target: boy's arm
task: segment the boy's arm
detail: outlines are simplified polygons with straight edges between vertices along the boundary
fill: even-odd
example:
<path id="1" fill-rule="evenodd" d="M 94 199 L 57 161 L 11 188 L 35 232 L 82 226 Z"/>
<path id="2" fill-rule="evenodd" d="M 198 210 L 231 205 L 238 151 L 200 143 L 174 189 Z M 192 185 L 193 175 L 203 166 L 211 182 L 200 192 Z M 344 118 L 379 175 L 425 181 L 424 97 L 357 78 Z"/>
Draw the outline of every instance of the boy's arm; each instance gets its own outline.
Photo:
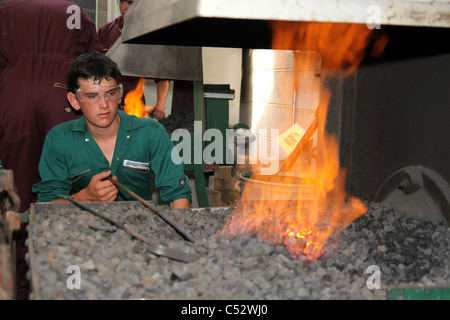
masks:
<path id="1" fill-rule="evenodd" d="M 191 208 L 191 204 L 189 200 L 186 198 L 183 198 L 175 200 L 169 204 L 172 209 L 174 209 Z"/>

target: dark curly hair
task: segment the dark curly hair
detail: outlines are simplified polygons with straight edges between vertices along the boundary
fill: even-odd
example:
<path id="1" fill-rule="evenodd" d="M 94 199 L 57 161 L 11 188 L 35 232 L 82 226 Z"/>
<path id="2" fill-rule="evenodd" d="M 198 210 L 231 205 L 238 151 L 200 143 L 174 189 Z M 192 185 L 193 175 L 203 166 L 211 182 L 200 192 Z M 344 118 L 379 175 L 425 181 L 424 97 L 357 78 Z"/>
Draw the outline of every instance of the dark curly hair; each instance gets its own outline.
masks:
<path id="1" fill-rule="evenodd" d="M 66 79 L 68 91 L 74 93 L 80 88 L 79 79 L 88 80 L 92 80 L 95 82 L 99 82 L 104 79 L 108 80 L 113 79 L 118 83 L 120 83 L 122 76 L 117 64 L 109 57 L 99 52 L 93 52 L 80 55 L 72 62 L 66 74 Z"/>

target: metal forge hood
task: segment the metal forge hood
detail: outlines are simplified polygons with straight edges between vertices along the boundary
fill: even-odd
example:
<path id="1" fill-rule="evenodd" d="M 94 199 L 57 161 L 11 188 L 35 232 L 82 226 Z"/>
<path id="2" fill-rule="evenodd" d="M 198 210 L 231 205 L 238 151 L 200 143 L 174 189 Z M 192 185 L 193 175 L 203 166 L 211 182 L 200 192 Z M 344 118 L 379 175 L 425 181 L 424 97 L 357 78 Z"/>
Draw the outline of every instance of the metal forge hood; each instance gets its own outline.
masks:
<path id="1" fill-rule="evenodd" d="M 202 58 L 201 47 L 222 47 L 252 49 L 272 49 L 271 21 L 280 21 L 354 23 L 377 27 L 383 25 L 446 28 L 450 27 L 450 6 L 448 0 L 244 0 L 168 0 L 164 1 L 136 0 L 125 16 L 124 27 L 121 36 L 107 54 L 118 63 L 124 75 L 179 80 L 202 81 Z"/>
<path id="2" fill-rule="evenodd" d="M 450 27 L 450 6 L 447 0 L 296 0 L 180 0 L 161 1 L 137 0 L 125 16 L 125 24 L 121 40 L 126 43 L 191 46 L 229 47 L 240 48 L 271 48 L 271 33 L 270 22 L 278 20 L 289 21 L 305 21 L 368 24 L 373 25 L 389 25 L 427 27 Z"/>

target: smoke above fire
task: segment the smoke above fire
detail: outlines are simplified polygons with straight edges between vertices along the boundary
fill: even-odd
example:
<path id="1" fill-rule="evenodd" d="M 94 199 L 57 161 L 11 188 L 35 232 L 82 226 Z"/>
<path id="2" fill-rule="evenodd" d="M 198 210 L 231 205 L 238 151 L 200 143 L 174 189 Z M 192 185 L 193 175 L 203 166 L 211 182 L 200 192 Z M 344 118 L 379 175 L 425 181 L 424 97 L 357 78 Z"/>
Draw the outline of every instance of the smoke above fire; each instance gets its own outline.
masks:
<path id="1" fill-rule="evenodd" d="M 240 234 L 255 234 L 269 241 L 284 244 L 293 257 L 305 256 L 309 259 L 318 258 L 322 253 L 322 248 L 332 235 L 337 234 L 357 218 L 366 213 L 367 209 L 361 200 L 347 194 L 345 186 L 346 169 L 340 167 L 337 137 L 326 132 L 325 125 L 331 93 L 325 86 L 326 79 L 322 79 L 319 103 L 314 120 L 292 153 L 285 159 L 280 161 L 280 171 L 272 176 L 259 176 L 254 173 L 245 183 L 242 198 L 222 232 L 232 236 Z M 274 21 L 272 25 L 272 49 L 281 50 L 295 50 L 319 53 L 321 56 L 322 70 L 331 71 L 335 70 L 346 76 L 352 73 L 361 63 L 367 54 L 381 54 L 387 42 L 387 37 L 375 33 L 365 25 L 359 24 Z M 306 156 L 314 158 L 315 164 L 314 173 L 304 171 L 299 163 L 305 157 L 306 145 L 316 138 L 317 152 Z M 305 55 L 299 55 L 304 59 Z"/>

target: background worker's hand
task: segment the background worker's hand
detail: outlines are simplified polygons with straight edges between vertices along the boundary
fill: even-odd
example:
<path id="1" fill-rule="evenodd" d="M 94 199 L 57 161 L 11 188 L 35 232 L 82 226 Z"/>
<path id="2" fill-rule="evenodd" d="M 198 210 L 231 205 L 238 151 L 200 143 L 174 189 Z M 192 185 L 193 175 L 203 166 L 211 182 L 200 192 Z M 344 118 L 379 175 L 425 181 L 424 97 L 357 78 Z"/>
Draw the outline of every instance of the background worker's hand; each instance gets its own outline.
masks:
<path id="1" fill-rule="evenodd" d="M 157 107 L 156 106 L 151 114 L 152 117 L 157 119 L 158 120 L 163 119 L 161 118 L 165 118 L 165 110 Z"/>
<path id="2" fill-rule="evenodd" d="M 93 176 L 88 186 L 84 189 L 77 193 L 72 196 L 74 199 L 81 202 L 86 201 L 115 201 L 118 194 L 118 189 L 111 181 L 103 180 L 111 175 L 111 170 L 99 173 Z M 116 176 L 111 177 L 115 180 L 117 180 Z"/>

